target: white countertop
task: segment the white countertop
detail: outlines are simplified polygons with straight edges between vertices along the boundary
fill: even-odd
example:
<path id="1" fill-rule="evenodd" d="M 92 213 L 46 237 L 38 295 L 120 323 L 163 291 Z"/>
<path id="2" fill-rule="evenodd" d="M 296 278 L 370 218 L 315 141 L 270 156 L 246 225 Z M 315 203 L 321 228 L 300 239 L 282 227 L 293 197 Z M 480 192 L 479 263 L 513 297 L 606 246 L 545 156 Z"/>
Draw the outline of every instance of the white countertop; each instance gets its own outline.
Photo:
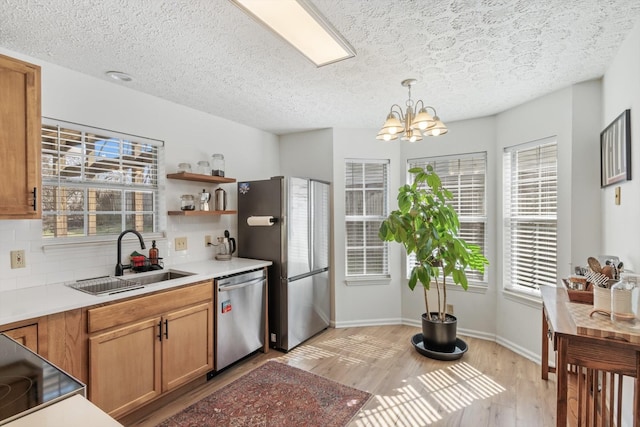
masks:
<path id="1" fill-rule="evenodd" d="M 5 427 L 84 427 L 88 426 L 97 427 L 122 427 L 122 425 L 85 398 L 79 395 L 75 395 L 8 423 Z"/>
<path id="2" fill-rule="evenodd" d="M 207 260 L 171 266 L 163 270 L 137 274 L 133 273 L 126 274 L 121 278 L 132 278 L 155 274 L 163 271 L 172 270 L 194 273 L 193 275 L 148 285 L 143 288 L 110 295 L 95 296 L 70 288 L 63 283 L 32 287 L 9 291 L 0 292 L 0 325 L 16 322 L 28 319 L 128 298 L 200 281 L 242 272 L 271 265 L 272 261 L 255 260 L 235 257 L 228 261 Z"/>

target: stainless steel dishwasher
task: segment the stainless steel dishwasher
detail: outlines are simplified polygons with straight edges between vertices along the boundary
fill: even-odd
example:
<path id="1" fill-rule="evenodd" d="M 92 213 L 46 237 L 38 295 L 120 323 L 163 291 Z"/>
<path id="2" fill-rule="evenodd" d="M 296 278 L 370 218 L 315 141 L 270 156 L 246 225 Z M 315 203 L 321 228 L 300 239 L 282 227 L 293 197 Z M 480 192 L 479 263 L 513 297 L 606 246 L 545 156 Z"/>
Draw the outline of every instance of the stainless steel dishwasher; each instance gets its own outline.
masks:
<path id="1" fill-rule="evenodd" d="M 235 275 L 227 276 L 216 279 L 217 303 L 216 311 L 215 356 L 215 368 L 217 372 L 249 354 L 263 347 L 265 335 L 265 305 L 266 277 L 265 268 Z"/>

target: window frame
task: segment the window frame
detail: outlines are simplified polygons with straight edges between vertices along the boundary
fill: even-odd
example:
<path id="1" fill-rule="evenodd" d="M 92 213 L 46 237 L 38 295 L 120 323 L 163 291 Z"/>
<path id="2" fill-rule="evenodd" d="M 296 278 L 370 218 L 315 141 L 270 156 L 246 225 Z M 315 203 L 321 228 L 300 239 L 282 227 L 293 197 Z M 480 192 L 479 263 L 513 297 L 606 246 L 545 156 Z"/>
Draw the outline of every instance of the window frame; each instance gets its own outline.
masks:
<path id="1" fill-rule="evenodd" d="M 391 276 L 389 257 L 389 247 L 388 242 L 381 241 L 376 233 L 376 245 L 367 246 L 366 235 L 366 222 L 376 222 L 381 223 L 389 215 L 390 179 L 390 169 L 391 163 L 389 159 L 363 159 L 347 158 L 344 162 L 345 167 L 344 178 L 345 205 L 344 212 L 345 217 L 344 221 L 345 227 L 345 254 L 344 258 L 345 264 L 345 269 L 344 273 L 347 284 L 386 284 Z M 382 187 L 383 193 L 383 215 L 366 215 L 366 179 L 365 164 L 380 164 L 385 166 L 385 172 L 386 176 Z M 366 252 L 367 248 L 381 248 L 383 251 L 383 258 L 382 273 L 377 273 L 367 274 Z M 358 164 L 362 165 L 362 185 L 359 189 L 348 188 L 347 183 L 347 177 L 348 169 L 350 164 Z M 362 191 L 363 215 L 348 215 L 348 192 Z M 363 228 L 362 232 L 363 240 L 363 246 L 359 247 L 350 246 L 349 229 L 349 222 L 363 222 Z M 363 253 L 363 270 L 357 274 L 349 273 L 349 252 L 354 249 L 362 249 Z"/>
<path id="2" fill-rule="evenodd" d="M 43 116 L 41 134 L 42 172 L 42 229 L 41 236 L 45 246 L 72 243 L 87 243 L 109 241 L 128 228 L 138 229 L 145 237 L 163 237 L 166 223 L 165 204 L 163 190 L 165 184 L 164 167 L 164 141 L 61 120 Z M 82 219 L 82 226 L 77 228 L 74 234 L 68 235 L 45 234 L 47 217 L 58 217 L 60 210 L 45 208 L 45 192 L 52 188 L 52 193 L 62 193 L 71 189 L 82 193 L 81 208 L 70 212 Z M 93 149 L 94 155 L 99 141 L 109 152 L 108 159 L 118 163 L 118 170 L 122 171 L 127 167 L 132 170 L 146 169 L 147 164 L 151 166 L 150 171 L 144 174 L 145 182 L 135 183 L 123 174 L 120 182 L 111 182 L 107 179 L 93 180 L 86 178 L 85 171 L 89 156 L 89 146 Z M 60 128 L 70 131 L 80 136 L 78 154 L 80 171 L 75 179 L 63 179 L 58 168 L 54 166 L 52 174 L 45 174 L 45 168 L 51 167 L 44 162 L 53 154 L 54 161 L 60 162 L 59 135 L 52 137 L 51 132 L 60 132 Z M 119 208 L 112 211 L 102 211 L 91 207 L 94 202 L 88 196 L 92 190 L 119 193 Z M 109 233 L 90 233 L 90 218 L 98 215 L 112 215 L 119 216 L 120 230 Z M 122 154 L 132 147 L 143 147 L 152 159 L 141 164 L 138 158 Z M 130 225 L 132 220 L 136 224 L 140 215 L 150 217 L 151 229 L 146 224 L 145 229 Z M 91 139 L 93 135 L 103 137 L 105 139 Z"/>
<path id="3" fill-rule="evenodd" d="M 540 297 L 540 286 L 556 286 L 558 255 L 557 251 L 558 225 L 558 145 L 556 136 L 546 138 L 503 148 L 503 155 L 503 270 L 503 289 L 515 293 Z M 531 173 L 535 171 L 539 175 L 534 183 L 538 189 L 538 214 L 524 213 L 528 207 L 530 211 L 533 205 L 525 203 L 527 192 L 521 189 L 519 200 L 514 192 L 520 184 L 530 180 L 519 179 L 517 170 Z M 555 156 L 538 159 L 535 169 L 527 169 L 517 168 L 518 155 L 530 155 L 534 150 L 539 152 L 552 147 Z M 527 258 L 535 257 L 538 267 L 531 269 L 529 285 L 522 284 L 526 275 L 519 266 Z M 521 257 L 514 253 L 514 247 L 522 247 L 528 244 L 534 244 L 528 250 L 528 257 L 526 251 Z M 517 239 L 524 232 L 535 237 Z M 547 213 L 552 205 L 555 205 L 552 214 Z M 538 257 L 537 253 L 544 253 L 545 257 Z M 546 170 L 552 172 L 546 175 Z M 553 238 L 547 237 L 553 234 Z"/>
<path id="4" fill-rule="evenodd" d="M 460 207 L 456 209 L 461 227 L 461 229 L 463 224 L 482 224 L 483 233 L 481 238 L 476 240 L 476 244 L 480 244 L 483 249 L 483 255 L 487 258 L 488 246 L 488 223 L 487 178 L 487 169 L 488 153 L 484 151 L 427 157 L 408 158 L 406 162 L 406 183 L 409 184 L 413 183 L 413 175 L 408 171 L 414 167 L 425 167 L 429 164 L 437 166 L 438 162 L 442 163 L 454 161 L 459 162 L 469 160 L 483 163 L 484 186 L 483 191 L 483 196 L 480 202 L 472 204 L 470 208 L 477 212 L 481 206 L 483 213 L 482 215 L 462 215 Z M 489 275 L 488 270 L 486 267 L 481 279 L 473 276 L 481 274 L 473 271 L 468 271 L 467 275 L 469 283 L 479 286 L 487 287 L 489 282 Z M 440 176 L 444 187 L 454 193 L 453 203 L 459 202 L 455 198 L 456 194 L 461 192 L 462 186 L 460 183 L 457 188 L 452 189 L 446 184 L 445 179 L 438 167 L 434 167 L 435 172 Z M 406 270 L 406 278 L 409 279 L 412 269 L 415 264 L 415 255 L 406 256 L 405 264 Z M 457 174 L 459 184 L 461 178 L 465 174 Z M 469 244 L 475 242 L 462 236 Z M 477 241 L 481 239 L 481 243 Z"/>

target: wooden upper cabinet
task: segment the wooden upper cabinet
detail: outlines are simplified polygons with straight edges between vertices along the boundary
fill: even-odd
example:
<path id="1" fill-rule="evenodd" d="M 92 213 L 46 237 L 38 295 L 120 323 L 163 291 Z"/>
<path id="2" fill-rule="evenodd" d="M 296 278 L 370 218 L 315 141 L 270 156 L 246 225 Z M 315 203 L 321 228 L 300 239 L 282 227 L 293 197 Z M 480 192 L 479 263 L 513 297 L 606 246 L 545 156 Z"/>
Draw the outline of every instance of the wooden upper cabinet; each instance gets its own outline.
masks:
<path id="1" fill-rule="evenodd" d="M 0 55 L 0 182 L 0 219 L 41 219 L 41 167 L 40 163 L 41 143 L 41 67 L 5 56 Z"/>

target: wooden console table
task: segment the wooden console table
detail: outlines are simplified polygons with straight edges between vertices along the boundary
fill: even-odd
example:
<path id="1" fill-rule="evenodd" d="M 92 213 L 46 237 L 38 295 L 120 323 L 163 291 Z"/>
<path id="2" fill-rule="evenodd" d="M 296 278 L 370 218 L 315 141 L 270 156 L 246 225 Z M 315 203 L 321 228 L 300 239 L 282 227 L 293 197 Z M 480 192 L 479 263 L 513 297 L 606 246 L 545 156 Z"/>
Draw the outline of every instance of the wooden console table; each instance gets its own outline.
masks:
<path id="1" fill-rule="evenodd" d="M 621 426 L 622 376 L 634 377 L 634 390 L 632 414 L 634 427 L 640 427 L 640 336 L 620 329 L 609 323 L 607 328 L 600 330 L 582 325 L 591 321 L 583 318 L 582 307 L 575 307 L 569 301 L 565 288 L 541 287 L 543 304 L 542 321 L 542 379 L 547 380 L 549 372 L 556 373 L 557 383 L 557 406 L 556 423 L 557 427 L 566 427 L 569 413 L 568 402 L 570 377 L 575 389 L 573 395 L 577 401 L 576 417 L 579 425 L 588 426 Z M 553 342 L 553 347 L 556 352 L 556 369 L 549 367 L 548 360 L 549 339 Z M 584 306 L 588 313 L 588 306 Z"/>

